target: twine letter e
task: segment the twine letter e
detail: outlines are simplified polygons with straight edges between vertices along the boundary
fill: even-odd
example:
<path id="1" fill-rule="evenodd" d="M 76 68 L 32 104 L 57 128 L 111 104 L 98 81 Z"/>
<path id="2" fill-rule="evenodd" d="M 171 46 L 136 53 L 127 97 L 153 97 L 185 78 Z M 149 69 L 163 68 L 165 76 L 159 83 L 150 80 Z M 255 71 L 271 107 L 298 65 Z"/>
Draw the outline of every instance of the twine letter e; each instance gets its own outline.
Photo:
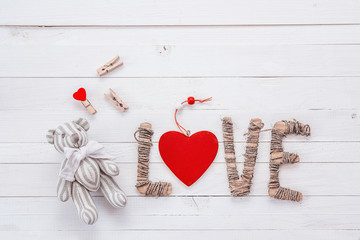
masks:
<path id="1" fill-rule="evenodd" d="M 271 133 L 272 137 L 271 142 L 270 165 L 269 164 L 270 172 L 270 179 L 268 187 L 268 192 L 270 196 L 277 199 L 295 201 L 302 201 L 302 193 L 297 191 L 286 188 L 280 186 L 279 177 L 279 169 L 282 164 L 291 164 L 299 162 L 301 160 L 297 154 L 285 152 L 283 151 L 282 140 L 286 135 L 293 134 L 304 136 L 310 136 L 310 127 L 295 120 L 293 121 L 287 121 L 283 120 L 276 123 L 273 128 Z"/>

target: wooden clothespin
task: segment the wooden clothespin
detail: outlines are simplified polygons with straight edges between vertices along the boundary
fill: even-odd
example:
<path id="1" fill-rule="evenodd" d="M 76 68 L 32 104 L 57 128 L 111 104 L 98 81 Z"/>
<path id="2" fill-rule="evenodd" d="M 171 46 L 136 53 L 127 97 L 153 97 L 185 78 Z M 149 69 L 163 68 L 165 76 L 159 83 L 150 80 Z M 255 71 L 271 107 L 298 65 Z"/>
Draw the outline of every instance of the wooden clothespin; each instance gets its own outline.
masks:
<path id="1" fill-rule="evenodd" d="M 79 88 L 78 91 L 73 94 L 73 98 L 76 100 L 81 101 L 82 104 L 87 110 L 90 114 L 95 114 L 97 112 L 95 108 L 94 108 L 90 102 L 86 97 L 86 92 L 84 88 Z"/>
<path id="2" fill-rule="evenodd" d="M 97 113 L 97 111 L 92 105 L 88 99 L 84 100 L 86 101 L 81 101 L 82 105 L 86 108 L 89 113 L 93 115 L 93 114 Z"/>
<path id="3" fill-rule="evenodd" d="M 109 91 L 110 89 L 111 96 L 106 94 L 104 94 L 111 102 L 115 104 L 117 108 L 121 110 L 123 112 L 125 112 L 126 109 L 128 109 L 128 106 L 118 97 L 114 91 L 110 88 Z"/>
<path id="4" fill-rule="evenodd" d="M 101 67 L 97 69 L 99 76 L 102 76 L 111 71 L 124 64 L 122 63 L 124 62 L 118 61 L 120 62 L 116 62 L 120 59 L 119 56 L 117 56 L 111 60 Z"/>

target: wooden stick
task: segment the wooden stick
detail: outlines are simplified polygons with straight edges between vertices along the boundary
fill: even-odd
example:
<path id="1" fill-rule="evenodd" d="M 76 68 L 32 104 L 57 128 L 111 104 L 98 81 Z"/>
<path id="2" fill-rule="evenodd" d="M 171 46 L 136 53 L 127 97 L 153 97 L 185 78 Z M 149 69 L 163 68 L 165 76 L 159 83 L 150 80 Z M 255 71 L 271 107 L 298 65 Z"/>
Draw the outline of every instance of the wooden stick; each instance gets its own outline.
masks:
<path id="1" fill-rule="evenodd" d="M 270 158 L 270 179 L 268 187 L 269 196 L 273 197 L 277 199 L 295 201 L 302 201 L 302 193 L 297 191 L 286 188 L 280 187 L 279 176 L 280 166 L 283 164 L 291 164 L 299 162 L 301 160 L 297 154 L 285 152 L 283 151 L 282 142 L 283 138 L 289 134 L 293 134 L 305 136 L 310 136 L 310 127 L 295 120 L 293 121 L 287 121 L 283 120 L 276 123 L 272 131 L 271 149 Z"/>
<path id="2" fill-rule="evenodd" d="M 97 71 L 100 77 L 113 70 L 122 65 L 123 65 L 123 62 L 119 61 L 120 62 L 116 62 L 120 59 L 119 56 L 117 56 L 111 60 L 101 67 L 97 69 Z"/>
<path id="3" fill-rule="evenodd" d="M 223 133 L 225 153 L 225 158 L 227 166 L 227 172 L 229 184 L 231 195 L 236 197 L 241 196 L 246 196 L 250 193 L 250 189 L 252 184 L 252 180 L 257 156 L 258 145 L 260 132 L 264 125 L 260 119 L 251 119 L 248 129 L 248 134 L 244 165 L 243 172 L 240 179 L 237 169 L 236 164 L 235 150 L 234 147 L 233 129 L 233 125 L 231 117 L 225 117 L 222 124 L 223 128 Z"/>
<path id="4" fill-rule="evenodd" d="M 160 196 L 167 196 L 171 194 L 172 190 L 172 184 L 167 182 L 153 182 L 149 180 L 149 161 L 150 149 L 152 145 L 152 141 L 151 139 L 153 134 L 152 127 L 150 123 L 142 123 L 139 128 L 134 135 L 138 143 L 138 163 L 137 178 L 137 182 L 136 186 L 139 192 L 140 193 L 147 196 L 159 197 Z M 137 139 L 136 134 L 139 133 L 139 137 Z"/>
<path id="5" fill-rule="evenodd" d="M 89 113 L 93 115 L 93 114 L 97 113 L 96 109 L 94 108 L 88 99 L 84 100 L 86 101 L 81 101 L 81 102 L 85 108 L 86 108 Z"/>

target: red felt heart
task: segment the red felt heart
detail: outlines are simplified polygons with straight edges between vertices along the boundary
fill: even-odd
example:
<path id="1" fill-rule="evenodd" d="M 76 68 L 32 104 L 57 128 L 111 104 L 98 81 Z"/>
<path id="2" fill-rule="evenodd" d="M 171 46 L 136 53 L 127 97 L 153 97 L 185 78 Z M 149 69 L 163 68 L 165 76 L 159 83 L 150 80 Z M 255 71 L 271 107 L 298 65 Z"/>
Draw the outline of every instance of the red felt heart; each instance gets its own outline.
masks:
<path id="1" fill-rule="evenodd" d="M 182 181 L 185 185 L 190 186 L 199 179 L 211 164 L 216 156 L 218 149 L 218 141 L 215 135 L 208 131 L 200 131 L 188 137 L 179 132 L 173 131 L 169 131 L 162 135 L 159 142 L 159 148 L 160 154 L 164 162 L 177 178 Z"/>
<path id="2" fill-rule="evenodd" d="M 73 97 L 75 100 L 84 101 L 86 100 L 86 92 L 84 88 L 79 88 L 78 91 L 73 94 Z"/>

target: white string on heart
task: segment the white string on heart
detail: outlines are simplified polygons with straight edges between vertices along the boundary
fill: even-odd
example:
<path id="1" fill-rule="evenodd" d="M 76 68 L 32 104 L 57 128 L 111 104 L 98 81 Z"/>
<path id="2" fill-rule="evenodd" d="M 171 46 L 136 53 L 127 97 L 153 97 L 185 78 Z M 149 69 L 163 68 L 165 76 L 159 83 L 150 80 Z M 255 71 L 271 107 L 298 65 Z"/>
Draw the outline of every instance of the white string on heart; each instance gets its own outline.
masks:
<path id="1" fill-rule="evenodd" d="M 180 132 L 189 137 L 190 135 L 190 130 L 185 129 L 177 120 L 177 115 L 178 111 L 179 111 L 183 108 L 185 103 L 192 105 L 196 102 L 202 103 L 204 102 L 211 101 L 212 99 L 212 97 L 201 100 L 202 99 L 196 99 L 193 97 L 188 97 L 187 100 L 184 101 L 179 104 L 175 107 L 175 115 L 174 113 L 175 122 L 180 131 Z"/>

